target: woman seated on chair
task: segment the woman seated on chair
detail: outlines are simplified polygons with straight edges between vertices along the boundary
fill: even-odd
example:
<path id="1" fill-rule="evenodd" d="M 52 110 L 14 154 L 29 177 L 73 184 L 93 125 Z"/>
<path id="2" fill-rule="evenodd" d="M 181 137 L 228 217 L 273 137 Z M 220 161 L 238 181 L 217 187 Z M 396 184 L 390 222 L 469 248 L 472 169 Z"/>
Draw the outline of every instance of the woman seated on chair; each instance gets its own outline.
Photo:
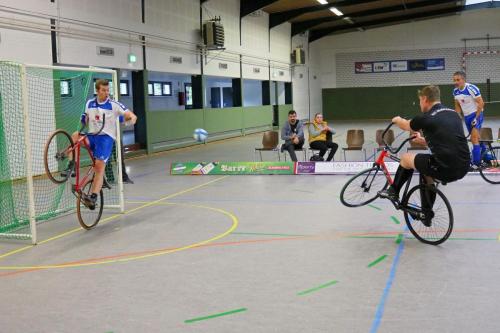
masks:
<path id="1" fill-rule="evenodd" d="M 310 123 L 309 128 L 309 144 L 311 149 L 315 150 L 319 150 L 319 156 L 323 158 L 328 149 L 331 149 L 328 156 L 326 160 L 329 161 L 333 160 L 334 155 L 338 148 L 338 144 L 332 142 L 332 135 L 335 134 L 335 131 L 327 125 L 327 122 L 323 120 L 322 114 L 318 113 L 315 116 L 314 121 Z"/>

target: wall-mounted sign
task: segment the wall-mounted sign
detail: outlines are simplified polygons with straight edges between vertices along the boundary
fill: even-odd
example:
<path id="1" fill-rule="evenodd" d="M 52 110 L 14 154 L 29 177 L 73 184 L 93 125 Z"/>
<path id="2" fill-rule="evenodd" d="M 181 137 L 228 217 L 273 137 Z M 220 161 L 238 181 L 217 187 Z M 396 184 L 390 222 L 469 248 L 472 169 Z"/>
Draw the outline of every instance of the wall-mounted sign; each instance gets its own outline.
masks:
<path id="1" fill-rule="evenodd" d="M 406 61 L 392 61 L 390 62 L 391 66 L 391 70 L 392 72 L 407 71 L 408 69 L 408 62 Z"/>
<path id="2" fill-rule="evenodd" d="M 114 56 L 114 48 L 108 47 L 97 46 L 97 53 L 98 55 L 109 56 Z"/>
<path id="3" fill-rule="evenodd" d="M 373 71 L 373 63 L 371 62 L 356 62 L 355 65 L 355 73 L 372 73 Z"/>
<path id="4" fill-rule="evenodd" d="M 445 58 L 435 58 L 433 59 L 423 59 L 401 60 L 388 61 L 366 62 L 355 62 L 355 74 L 370 73 L 399 72 L 416 71 L 420 71 L 445 70 Z"/>
<path id="5" fill-rule="evenodd" d="M 389 72 L 390 70 L 390 62 L 388 61 L 384 61 L 386 62 L 374 62 L 373 65 L 373 71 L 376 72 Z"/>

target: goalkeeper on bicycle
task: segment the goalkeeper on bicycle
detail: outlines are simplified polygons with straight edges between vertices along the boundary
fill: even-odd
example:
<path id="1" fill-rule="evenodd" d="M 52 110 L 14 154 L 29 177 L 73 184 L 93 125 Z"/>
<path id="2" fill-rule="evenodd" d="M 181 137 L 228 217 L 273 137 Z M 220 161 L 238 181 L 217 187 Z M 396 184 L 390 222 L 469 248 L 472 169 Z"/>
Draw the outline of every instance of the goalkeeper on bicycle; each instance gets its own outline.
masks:
<path id="1" fill-rule="evenodd" d="M 95 209 L 96 201 L 103 184 L 103 180 L 105 168 L 107 162 L 112 153 L 113 146 L 117 135 L 117 122 L 120 116 L 124 116 L 128 124 L 135 124 L 137 120 L 137 116 L 122 104 L 109 98 L 109 81 L 102 79 L 98 79 L 95 83 L 96 97 L 87 101 L 85 111 L 81 119 L 83 124 L 88 125 L 89 133 L 97 133 L 102 127 L 102 131 L 98 135 L 88 134 L 86 139 L 86 143 L 90 148 L 95 158 L 94 173 L 95 173 L 90 195 L 82 193 L 82 199 L 85 205 L 90 209 Z M 68 166 L 66 173 L 68 174 L 72 172 L 75 166 L 72 160 Z M 79 137 L 79 132 L 74 132 L 72 136 L 73 142 L 77 142 Z"/>

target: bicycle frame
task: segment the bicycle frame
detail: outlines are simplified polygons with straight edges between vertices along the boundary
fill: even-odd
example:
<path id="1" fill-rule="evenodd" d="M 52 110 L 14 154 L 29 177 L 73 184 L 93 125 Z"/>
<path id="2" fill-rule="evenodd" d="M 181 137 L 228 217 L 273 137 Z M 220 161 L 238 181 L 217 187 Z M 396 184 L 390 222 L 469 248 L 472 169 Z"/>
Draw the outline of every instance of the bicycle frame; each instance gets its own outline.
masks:
<path id="1" fill-rule="evenodd" d="M 401 143 L 399 147 L 395 149 L 391 148 L 389 144 L 385 140 L 385 135 L 394 124 L 392 122 L 384 131 L 382 135 L 382 139 L 385 145 L 385 146 L 376 160 L 373 164 L 381 168 L 389 184 L 393 185 L 393 180 L 389 172 L 385 163 L 385 158 L 389 158 L 397 162 L 400 162 L 400 159 L 396 155 L 403 147 L 406 143 L 415 137 L 410 137 L 406 139 Z"/>
<path id="2" fill-rule="evenodd" d="M 80 192 L 87 183 L 89 179 L 91 172 L 95 165 L 95 159 L 91 150 L 89 146 L 86 141 L 88 135 L 82 135 L 75 144 L 73 150 L 75 154 L 75 183 L 74 192 Z M 87 151 L 89 155 L 92 162 L 91 167 L 87 173 L 80 182 L 80 164 L 81 148 L 82 144 Z"/>
<path id="3" fill-rule="evenodd" d="M 84 133 L 83 130 L 85 126 L 85 123 L 83 123 L 81 128 L 78 133 L 79 134 L 79 138 L 75 144 L 74 142 L 74 146 L 69 152 L 75 153 L 75 185 L 72 192 L 80 193 L 84 186 L 88 183 L 91 173 L 95 166 L 95 159 L 91 150 L 87 142 L 88 133 Z M 87 151 L 92 162 L 91 167 L 87 173 L 80 182 L 80 163 L 81 149 L 82 143 Z M 101 127 L 98 132 L 97 132 L 92 135 L 99 135 L 104 128 L 105 124 L 105 115 L 103 115 L 103 122 Z"/>

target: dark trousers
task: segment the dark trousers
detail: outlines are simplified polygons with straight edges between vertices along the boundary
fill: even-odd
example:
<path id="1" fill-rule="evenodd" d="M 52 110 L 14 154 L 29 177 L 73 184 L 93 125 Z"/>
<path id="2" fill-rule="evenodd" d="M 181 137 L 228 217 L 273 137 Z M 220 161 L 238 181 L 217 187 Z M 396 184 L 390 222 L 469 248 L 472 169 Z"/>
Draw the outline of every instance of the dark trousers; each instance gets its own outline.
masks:
<path id="1" fill-rule="evenodd" d="M 282 151 L 287 150 L 289 153 L 292 161 L 297 161 L 297 157 L 295 151 L 295 149 L 302 149 L 302 148 L 304 144 L 304 139 L 302 138 L 300 138 L 298 144 L 294 144 L 291 140 L 286 140 L 282 147 Z"/>
<path id="2" fill-rule="evenodd" d="M 326 141 L 314 141 L 310 143 L 310 148 L 315 150 L 319 150 L 320 151 L 319 155 L 322 157 L 325 155 L 327 150 L 330 149 L 330 151 L 326 161 L 331 161 L 333 158 L 338 148 L 338 144 L 332 142 L 332 134 L 331 132 L 327 132 L 326 137 L 327 137 Z"/>

